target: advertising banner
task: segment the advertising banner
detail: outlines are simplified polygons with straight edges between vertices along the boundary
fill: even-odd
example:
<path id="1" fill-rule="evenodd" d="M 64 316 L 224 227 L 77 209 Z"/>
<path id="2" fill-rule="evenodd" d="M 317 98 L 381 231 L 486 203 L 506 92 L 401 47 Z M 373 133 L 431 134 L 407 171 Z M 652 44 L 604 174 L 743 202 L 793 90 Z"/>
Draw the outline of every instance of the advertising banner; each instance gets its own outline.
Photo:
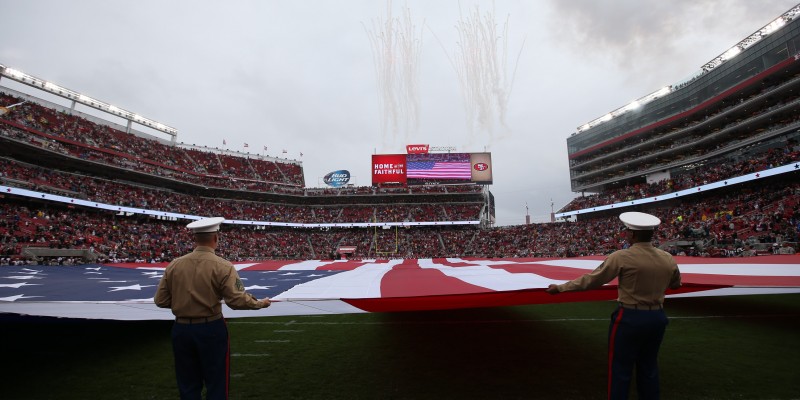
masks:
<path id="1" fill-rule="evenodd" d="M 372 181 L 373 185 L 383 183 L 406 183 L 406 154 L 394 154 L 392 155 L 372 155 Z"/>
<path id="2" fill-rule="evenodd" d="M 424 154 L 429 153 L 430 147 L 430 145 L 426 144 L 410 144 L 412 145 L 407 145 L 406 148 L 408 154 Z"/>
<path id="3" fill-rule="evenodd" d="M 328 173 L 323 177 L 323 182 L 328 185 L 335 188 L 345 186 L 349 181 L 351 176 L 349 171 L 345 170 L 339 170 Z"/>

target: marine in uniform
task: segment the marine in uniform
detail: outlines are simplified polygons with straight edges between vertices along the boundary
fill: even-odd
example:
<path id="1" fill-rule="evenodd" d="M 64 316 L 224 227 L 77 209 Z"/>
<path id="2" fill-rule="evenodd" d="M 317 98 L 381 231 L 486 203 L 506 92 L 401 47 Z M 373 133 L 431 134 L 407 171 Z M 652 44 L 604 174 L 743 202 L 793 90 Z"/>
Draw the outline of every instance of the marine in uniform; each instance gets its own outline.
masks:
<path id="1" fill-rule="evenodd" d="M 560 285 L 551 284 L 546 291 L 551 294 L 563 292 L 595 289 L 618 277 L 618 306 L 612 314 L 608 338 L 609 360 L 608 399 L 627 399 L 634 369 L 636 369 L 638 399 L 659 399 L 660 392 L 657 356 L 668 321 L 663 306 L 666 289 L 678 289 L 681 284 L 681 276 L 676 262 L 670 254 L 653 246 L 651 242 L 655 229 L 662 221 L 653 215 L 637 212 L 625 212 L 618 217 L 626 227 L 630 247 L 613 253 L 592 272 Z"/>
<path id="2" fill-rule="evenodd" d="M 174 260 L 168 265 L 160 282 L 154 299 L 156 306 L 171 309 L 176 318 L 171 332 L 177 382 L 181 399 L 200 399 L 203 386 L 205 383 L 208 399 L 228 399 L 230 369 L 230 349 L 228 331 L 222 314 L 221 299 L 232 309 L 260 309 L 270 306 L 270 299 L 259 300 L 247 292 L 234 266 L 228 261 L 215 254 L 219 239 L 219 229 L 224 218 L 216 217 L 195 221 L 187 225 L 193 234 L 196 247 L 192 252 Z"/>

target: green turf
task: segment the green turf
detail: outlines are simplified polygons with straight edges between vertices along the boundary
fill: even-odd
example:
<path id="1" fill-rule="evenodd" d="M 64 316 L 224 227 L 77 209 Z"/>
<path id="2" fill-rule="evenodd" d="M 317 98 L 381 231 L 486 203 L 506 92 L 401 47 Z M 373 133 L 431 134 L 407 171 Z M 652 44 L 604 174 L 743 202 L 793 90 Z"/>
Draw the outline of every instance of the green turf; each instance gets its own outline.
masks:
<path id="1" fill-rule="evenodd" d="M 229 319 L 232 342 L 232 399 L 604 399 L 606 382 L 606 341 L 608 317 L 615 306 L 607 301 L 514 307 L 408 313 Z M 800 399 L 800 294 L 703 298 L 669 299 L 667 305 L 671 321 L 660 353 L 663 399 Z M 57 322 L 41 320 L 33 322 L 3 321 L 2 353 L 4 367 L 2 399 L 177 399 L 169 337 L 171 322 Z"/>

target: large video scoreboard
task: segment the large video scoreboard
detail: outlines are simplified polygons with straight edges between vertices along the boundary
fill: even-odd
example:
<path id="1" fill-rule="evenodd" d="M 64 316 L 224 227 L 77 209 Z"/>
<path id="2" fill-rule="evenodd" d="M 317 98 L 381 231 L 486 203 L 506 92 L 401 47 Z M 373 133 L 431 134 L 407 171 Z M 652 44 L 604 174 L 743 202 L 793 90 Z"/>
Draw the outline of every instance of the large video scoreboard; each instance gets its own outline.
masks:
<path id="1" fill-rule="evenodd" d="M 398 183 L 410 185 L 419 185 L 435 183 L 465 183 L 492 184 L 492 174 L 491 153 L 485 152 L 483 153 L 434 153 L 412 154 L 381 154 L 372 156 L 372 185 L 387 183 Z"/>

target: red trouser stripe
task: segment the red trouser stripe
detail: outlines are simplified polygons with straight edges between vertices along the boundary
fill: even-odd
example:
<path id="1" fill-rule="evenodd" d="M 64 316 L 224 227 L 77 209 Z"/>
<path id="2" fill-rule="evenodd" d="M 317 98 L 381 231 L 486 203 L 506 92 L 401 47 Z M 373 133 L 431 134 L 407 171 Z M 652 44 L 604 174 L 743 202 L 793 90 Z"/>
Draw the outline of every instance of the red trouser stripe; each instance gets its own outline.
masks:
<path id="1" fill-rule="evenodd" d="M 226 375 L 225 386 L 225 396 L 226 400 L 229 398 L 229 394 L 230 372 L 230 334 L 228 330 L 228 341 L 226 356 L 226 364 L 225 371 Z M 227 331 L 227 322 L 225 322 L 226 328 Z"/>
<path id="2" fill-rule="evenodd" d="M 620 307 L 618 311 L 618 314 L 614 322 L 609 339 L 608 362 L 608 398 L 611 399 L 612 375 L 612 371 L 614 351 L 614 346 L 616 333 L 624 312 L 624 308 Z"/>

